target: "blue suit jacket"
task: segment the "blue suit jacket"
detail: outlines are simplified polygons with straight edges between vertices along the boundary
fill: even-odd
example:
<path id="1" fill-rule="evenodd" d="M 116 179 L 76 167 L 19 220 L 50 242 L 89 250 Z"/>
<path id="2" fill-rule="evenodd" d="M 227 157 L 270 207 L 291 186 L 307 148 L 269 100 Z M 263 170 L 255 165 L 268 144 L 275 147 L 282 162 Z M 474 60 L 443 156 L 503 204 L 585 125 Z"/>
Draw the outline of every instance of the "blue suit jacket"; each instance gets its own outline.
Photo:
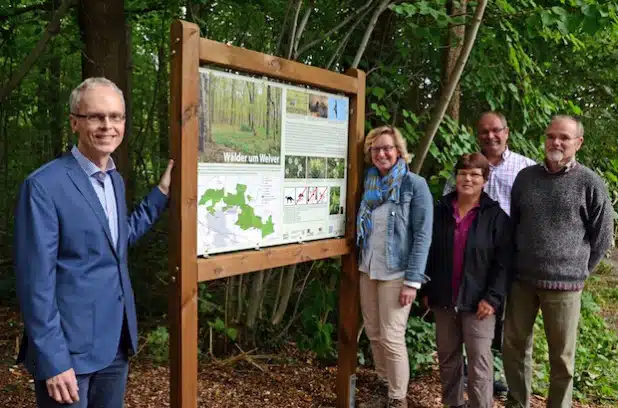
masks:
<path id="1" fill-rule="evenodd" d="M 115 170 L 111 172 L 116 197 L 119 226 L 117 247 L 113 246 L 107 218 L 89 179 L 72 154 L 67 154 L 38 169 L 26 179 L 21 188 L 16 210 L 14 235 L 15 267 L 17 275 L 17 292 L 25 325 L 25 336 L 19 358 L 37 379 L 44 380 L 72 368 L 79 374 L 91 373 L 107 367 L 117 354 L 123 323 L 125 317 L 132 348 L 136 351 L 138 335 L 134 297 L 127 266 L 127 248 L 152 226 L 167 205 L 167 197 L 156 187 L 131 214 L 127 215 L 123 180 Z"/>

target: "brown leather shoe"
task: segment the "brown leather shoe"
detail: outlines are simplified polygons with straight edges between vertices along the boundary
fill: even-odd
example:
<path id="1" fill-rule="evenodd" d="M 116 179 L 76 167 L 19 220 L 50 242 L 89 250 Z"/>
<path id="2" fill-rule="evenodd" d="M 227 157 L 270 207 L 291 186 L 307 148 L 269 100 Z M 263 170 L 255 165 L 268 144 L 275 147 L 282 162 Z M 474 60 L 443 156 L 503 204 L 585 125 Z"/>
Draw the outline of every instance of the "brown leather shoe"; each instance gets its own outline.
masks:
<path id="1" fill-rule="evenodd" d="M 408 408 L 407 400 L 406 398 L 400 399 L 395 399 L 389 398 L 387 408 Z"/>

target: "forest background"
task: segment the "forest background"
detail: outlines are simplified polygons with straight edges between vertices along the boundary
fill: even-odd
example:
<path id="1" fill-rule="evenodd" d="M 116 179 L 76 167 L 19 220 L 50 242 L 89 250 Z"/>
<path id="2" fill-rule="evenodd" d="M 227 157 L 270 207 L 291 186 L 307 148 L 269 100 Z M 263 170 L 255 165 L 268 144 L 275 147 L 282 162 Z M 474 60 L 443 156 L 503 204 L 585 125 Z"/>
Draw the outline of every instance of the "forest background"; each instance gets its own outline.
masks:
<path id="1" fill-rule="evenodd" d="M 0 286 L 0 305 L 17 310 L 12 262 L 13 209 L 19 185 L 31 171 L 70 148 L 75 141 L 68 124 L 68 99 L 70 91 L 85 77 L 102 74 L 121 86 L 127 100 L 127 135 L 114 158 L 127 183 L 128 202 L 136 202 L 158 179 L 168 158 L 169 122 L 169 26 L 177 18 L 198 23 L 203 37 L 341 72 L 355 66 L 367 72 L 366 129 L 385 123 L 393 124 L 402 129 L 411 152 L 417 152 L 415 163 L 437 197 L 459 154 L 477 150 L 473 127 L 480 113 L 489 109 L 502 111 L 509 120 L 511 149 L 540 161 L 542 157 L 543 131 L 553 113 L 580 115 L 586 130 L 584 146 L 577 158 L 605 178 L 615 209 L 618 202 L 618 70 L 618 1 L 564 0 L 460 0 L 393 1 L 389 0 L 130 0 L 60 0 L 34 1 L 0 0 Z M 328 260 L 269 270 L 199 285 L 200 351 L 204 361 L 238 352 L 234 344 L 275 352 L 291 342 L 329 364 L 336 359 L 338 260 Z M 576 399 L 611 403 L 618 399 L 618 340 L 613 329 L 616 315 L 607 312 L 618 299 L 618 288 L 599 285 L 599 280 L 614 273 L 606 263 L 585 293 L 577 362 Z M 142 345 L 151 360 L 162 363 L 167 359 L 167 222 L 165 218 L 131 252 L 131 269 L 141 322 Z M 435 345 L 431 323 L 416 315 L 410 319 L 407 339 L 413 373 L 419 373 L 433 365 Z M 534 354 L 542 361 L 536 366 L 535 391 L 544 392 L 549 377 L 544 339 L 537 335 Z M 456 84 L 443 121 L 437 122 L 441 98 L 449 89 Z M 360 337 L 359 362 L 367 365 L 372 361 L 365 336 Z M 466 44 L 472 47 L 459 82 L 457 68 L 466 58 Z M 473 15 L 482 8 L 480 28 L 475 32 Z M 433 123 L 440 125 L 433 139 L 432 130 Z M 543 330 L 540 317 L 536 329 Z"/>

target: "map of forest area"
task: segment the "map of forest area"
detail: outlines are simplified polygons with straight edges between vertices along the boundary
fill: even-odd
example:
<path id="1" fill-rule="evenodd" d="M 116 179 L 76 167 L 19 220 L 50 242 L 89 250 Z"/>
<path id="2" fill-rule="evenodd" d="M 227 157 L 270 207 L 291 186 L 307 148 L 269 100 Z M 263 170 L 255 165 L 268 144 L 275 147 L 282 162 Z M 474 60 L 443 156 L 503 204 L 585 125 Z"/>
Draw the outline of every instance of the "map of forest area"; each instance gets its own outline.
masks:
<path id="1" fill-rule="evenodd" d="M 280 239 L 280 212 L 275 204 L 281 200 L 280 195 L 272 185 L 278 182 L 271 177 L 252 175 L 246 176 L 222 175 L 209 178 L 202 184 L 198 186 L 198 253 L 214 253 L 259 247 L 264 243 Z"/>
<path id="2" fill-rule="evenodd" d="M 225 189 L 208 189 L 201 198 L 199 204 L 207 206 L 207 211 L 214 216 L 216 212 L 217 204 L 224 203 L 223 212 L 226 212 L 237 207 L 239 210 L 237 222 L 235 224 L 243 230 L 248 230 L 252 228 L 260 230 L 263 238 L 274 233 L 274 225 L 271 214 L 267 221 L 263 221 L 262 217 L 255 215 L 255 209 L 247 202 L 253 200 L 251 196 L 246 194 L 247 186 L 243 184 L 236 184 L 236 193 L 225 192 Z"/>

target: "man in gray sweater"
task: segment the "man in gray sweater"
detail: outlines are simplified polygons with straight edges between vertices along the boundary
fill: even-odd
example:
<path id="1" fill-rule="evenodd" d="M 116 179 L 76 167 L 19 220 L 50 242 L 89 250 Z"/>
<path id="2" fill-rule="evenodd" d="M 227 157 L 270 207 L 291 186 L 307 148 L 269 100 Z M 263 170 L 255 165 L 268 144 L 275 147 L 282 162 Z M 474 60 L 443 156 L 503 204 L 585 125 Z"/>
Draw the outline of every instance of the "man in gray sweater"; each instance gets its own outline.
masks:
<path id="1" fill-rule="evenodd" d="M 583 143 L 583 125 L 575 118 L 568 116 L 555 116 L 546 131 L 545 163 L 525 168 L 518 175 L 513 186 L 511 200 L 511 216 L 515 230 L 515 250 L 514 279 L 507 302 L 503 345 L 504 369 L 509 388 L 507 406 L 522 408 L 530 406 L 532 362 L 533 328 L 539 307 L 543 315 L 551 369 L 547 408 L 571 408 L 577 329 L 580 313 L 580 302 L 585 280 L 598 263 L 611 244 L 613 232 L 613 208 L 604 182 L 596 173 L 576 161 L 574 156 Z"/>

